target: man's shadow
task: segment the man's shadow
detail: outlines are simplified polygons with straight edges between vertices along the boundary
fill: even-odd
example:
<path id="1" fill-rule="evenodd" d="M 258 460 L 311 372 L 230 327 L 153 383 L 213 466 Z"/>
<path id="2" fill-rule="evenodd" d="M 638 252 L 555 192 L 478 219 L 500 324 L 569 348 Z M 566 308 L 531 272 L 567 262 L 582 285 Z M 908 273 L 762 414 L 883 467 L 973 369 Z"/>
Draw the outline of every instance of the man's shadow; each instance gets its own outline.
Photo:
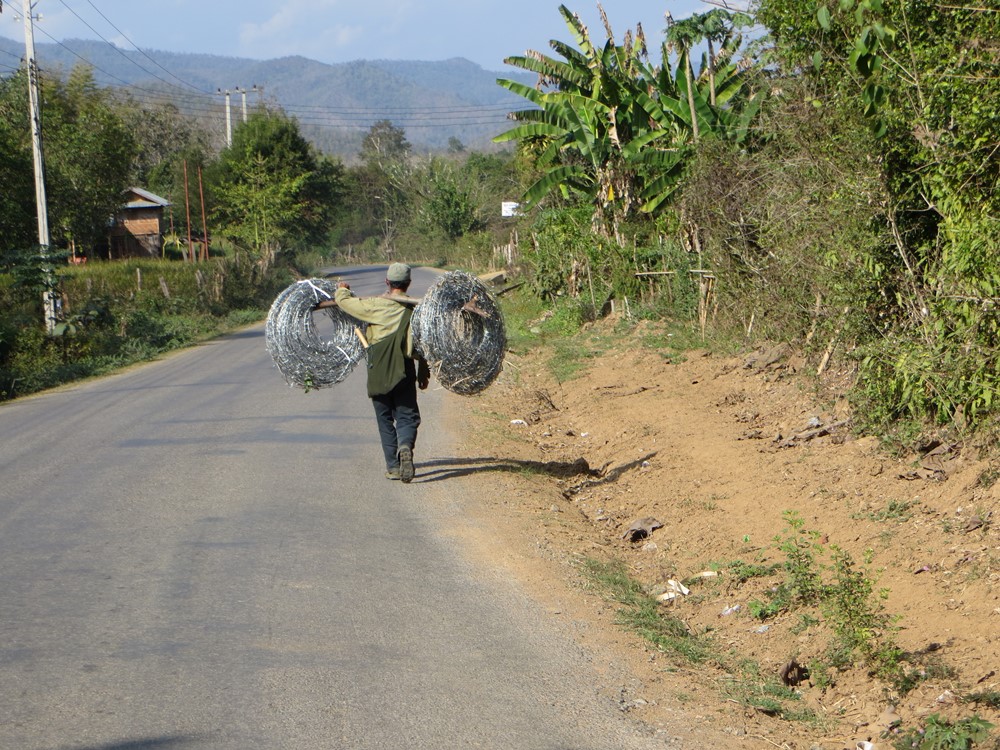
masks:
<path id="1" fill-rule="evenodd" d="M 524 474 L 538 474 L 561 479 L 581 478 L 580 485 L 592 486 L 615 481 L 623 474 L 631 470 L 638 468 L 655 456 L 657 452 L 652 452 L 631 462 L 616 467 L 608 471 L 610 463 L 598 468 L 591 467 L 585 458 L 580 457 L 571 462 L 552 461 L 548 462 L 490 457 L 444 458 L 419 463 L 419 472 L 415 481 L 428 483 L 463 477 L 485 472 L 502 472 Z"/>

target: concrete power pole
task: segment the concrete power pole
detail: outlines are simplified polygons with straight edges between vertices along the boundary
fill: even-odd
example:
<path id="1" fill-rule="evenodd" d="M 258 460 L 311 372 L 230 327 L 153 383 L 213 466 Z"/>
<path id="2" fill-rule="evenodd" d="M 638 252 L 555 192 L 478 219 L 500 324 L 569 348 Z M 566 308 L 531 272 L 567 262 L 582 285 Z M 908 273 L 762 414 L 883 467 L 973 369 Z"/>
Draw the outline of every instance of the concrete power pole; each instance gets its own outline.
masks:
<path id="1" fill-rule="evenodd" d="M 247 103 L 247 90 L 241 87 L 236 87 L 236 91 L 241 94 L 242 102 L 242 122 L 245 124 L 248 118 Z"/>
<path id="2" fill-rule="evenodd" d="M 217 91 L 225 96 L 226 138 L 227 147 L 232 147 L 232 129 L 231 106 L 231 93 L 228 89 L 224 91 L 220 90 Z"/>
<path id="3" fill-rule="evenodd" d="M 26 58 L 28 77 L 30 117 L 34 166 L 39 245 L 43 263 L 47 264 L 47 258 L 50 242 L 45 185 L 41 125 L 41 116 L 38 89 L 38 71 L 33 38 L 33 20 L 30 0 L 22 0 L 22 11 L 24 19 Z M 50 268 L 46 268 L 46 288 L 43 292 L 43 304 L 46 329 L 50 334 L 55 330 L 55 306 L 54 293 L 51 286 L 52 272 Z"/>

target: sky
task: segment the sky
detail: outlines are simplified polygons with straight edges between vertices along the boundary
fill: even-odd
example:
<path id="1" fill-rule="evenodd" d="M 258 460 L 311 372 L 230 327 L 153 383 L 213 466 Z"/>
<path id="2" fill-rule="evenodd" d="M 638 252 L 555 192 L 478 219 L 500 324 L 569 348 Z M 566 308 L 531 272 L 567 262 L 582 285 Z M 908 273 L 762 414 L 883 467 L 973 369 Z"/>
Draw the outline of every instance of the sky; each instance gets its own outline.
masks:
<path id="1" fill-rule="evenodd" d="M 111 41 L 123 49 L 157 50 L 264 59 L 300 55 L 326 63 L 381 59 L 438 61 L 461 56 L 491 71 L 504 70 L 503 58 L 534 49 L 548 54 L 551 38 L 577 45 L 558 10 L 559 0 L 316 0 L 158 0 L 149 3 L 132 0 L 35 0 L 36 44 L 73 38 Z M 619 43 L 625 31 L 641 23 L 651 45 L 662 40 L 665 10 L 678 19 L 712 8 L 700 0 L 604 0 L 604 8 Z M 579 14 L 596 42 L 606 40 L 595 0 L 562 0 L 570 10 Z M 0 35 L 23 42 L 23 22 L 14 20 L 23 0 L 1 0 Z"/>

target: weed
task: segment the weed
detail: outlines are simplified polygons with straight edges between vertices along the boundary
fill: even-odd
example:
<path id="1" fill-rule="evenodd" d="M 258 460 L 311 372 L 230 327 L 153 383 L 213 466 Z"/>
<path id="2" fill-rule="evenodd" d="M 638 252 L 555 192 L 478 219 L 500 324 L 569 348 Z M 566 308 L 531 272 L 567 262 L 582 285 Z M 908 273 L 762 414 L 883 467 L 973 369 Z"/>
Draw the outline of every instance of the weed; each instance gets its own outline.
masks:
<path id="1" fill-rule="evenodd" d="M 645 592 L 642 586 L 630 576 L 621 562 L 605 563 L 588 558 L 584 565 L 584 571 L 591 584 L 595 585 L 607 599 L 623 605 L 617 614 L 618 623 L 635 632 L 649 642 L 665 652 L 677 654 L 692 663 L 704 663 L 717 657 L 714 645 L 706 638 L 693 635 L 682 621 L 666 614 L 656 600 Z"/>
<path id="2" fill-rule="evenodd" d="M 977 488 L 986 489 L 990 489 L 1000 478 L 1000 468 L 991 466 L 982 471 L 977 478 L 975 485 Z"/>
<path id="3" fill-rule="evenodd" d="M 816 557 L 823 552 L 823 547 L 818 541 L 820 536 L 818 532 L 804 530 L 804 520 L 794 511 L 787 511 L 782 515 L 792 532 L 783 539 L 777 539 L 779 549 L 786 554 L 785 568 L 788 573 L 791 599 L 796 603 L 811 604 L 818 602 L 822 598 L 823 590 L 821 577 L 817 568 Z"/>
<path id="4" fill-rule="evenodd" d="M 810 628 L 820 624 L 820 620 L 806 613 L 802 613 L 798 623 L 790 628 L 791 634 L 799 635 L 805 632 Z"/>
<path id="5" fill-rule="evenodd" d="M 772 576 L 780 567 L 779 564 L 766 565 L 751 563 L 746 563 L 741 560 L 736 560 L 726 564 L 727 577 L 734 581 L 738 586 L 753 578 Z"/>
<path id="6" fill-rule="evenodd" d="M 1000 691 L 991 690 L 972 694 L 965 696 L 964 701 L 981 705 L 996 709 L 1000 709 Z"/>
<path id="7" fill-rule="evenodd" d="M 719 507 L 717 503 L 712 500 L 696 500 L 692 498 L 686 498 L 678 502 L 679 507 L 688 509 L 699 510 L 710 512 L 718 509 Z"/>
<path id="8" fill-rule="evenodd" d="M 876 599 L 873 581 L 864 569 L 859 568 L 849 553 L 837 547 L 832 547 L 833 555 L 832 571 L 835 581 L 828 587 L 822 606 L 834 632 L 835 638 L 846 647 L 863 655 L 868 663 L 881 673 L 890 674 L 898 664 L 901 653 L 893 643 L 892 617 L 884 612 L 884 607 L 878 599 L 884 599 L 887 594 L 885 590 L 879 591 Z"/>
<path id="9" fill-rule="evenodd" d="M 784 584 L 772 588 L 770 601 L 765 603 L 758 600 L 753 600 L 748 603 L 748 610 L 752 617 L 762 620 L 769 619 L 790 608 L 792 601 L 789 587 Z"/>
<path id="10" fill-rule="evenodd" d="M 858 520 L 865 519 L 877 522 L 892 521 L 899 523 L 909 520 L 912 516 L 912 508 L 919 503 L 919 500 L 905 501 L 890 500 L 884 509 L 877 511 L 872 511 L 862 514 L 863 513 L 852 514 L 852 518 Z"/>
<path id="11" fill-rule="evenodd" d="M 952 723 L 942 718 L 937 714 L 928 715 L 923 729 L 911 729 L 894 742 L 894 747 L 898 750 L 968 750 L 978 743 L 988 738 L 989 732 L 994 726 L 976 715 Z"/>
<path id="12" fill-rule="evenodd" d="M 821 691 L 828 689 L 833 685 L 833 680 L 830 673 L 832 665 L 820 659 L 813 659 L 808 662 L 807 666 L 812 684 Z"/>
<path id="13" fill-rule="evenodd" d="M 907 653 L 901 656 L 899 667 L 891 677 L 890 683 L 899 696 L 905 696 L 914 689 L 922 682 L 933 679 L 950 679 L 956 676 L 955 670 L 946 664 L 939 658 L 927 657 L 916 654 Z M 908 669 L 903 666 L 903 662 L 913 664 L 913 668 Z"/>
<path id="14" fill-rule="evenodd" d="M 724 692 L 728 697 L 738 703 L 763 713 L 790 721 L 817 721 L 816 715 L 810 710 L 800 705 L 801 695 L 794 689 L 786 686 L 774 677 L 765 677 L 757 663 L 750 661 L 743 661 L 736 676 L 725 681 Z"/>

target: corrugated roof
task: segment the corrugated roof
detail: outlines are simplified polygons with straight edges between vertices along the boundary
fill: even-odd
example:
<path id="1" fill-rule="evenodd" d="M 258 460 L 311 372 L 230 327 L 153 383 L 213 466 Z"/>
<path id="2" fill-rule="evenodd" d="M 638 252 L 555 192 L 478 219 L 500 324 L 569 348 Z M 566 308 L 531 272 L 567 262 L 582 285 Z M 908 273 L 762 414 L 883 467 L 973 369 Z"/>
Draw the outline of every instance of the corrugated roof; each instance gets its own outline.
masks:
<path id="1" fill-rule="evenodd" d="M 151 192 L 138 187 L 131 187 L 127 189 L 126 193 L 132 193 L 139 197 L 140 200 L 128 200 L 125 207 L 134 208 L 141 208 L 164 207 L 171 205 L 169 201 L 162 197 Z"/>

